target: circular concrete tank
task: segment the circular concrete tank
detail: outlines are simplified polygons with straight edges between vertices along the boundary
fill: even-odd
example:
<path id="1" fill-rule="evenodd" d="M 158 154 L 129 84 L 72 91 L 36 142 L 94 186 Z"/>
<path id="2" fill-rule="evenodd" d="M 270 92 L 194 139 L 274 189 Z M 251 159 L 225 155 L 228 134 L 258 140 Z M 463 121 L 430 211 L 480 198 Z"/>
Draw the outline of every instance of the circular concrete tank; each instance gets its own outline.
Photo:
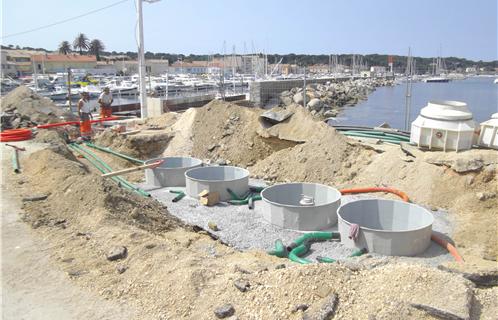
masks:
<path id="1" fill-rule="evenodd" d="M 163 158 L 159 158 L 147 160 L 144 164 L 149 164 L 161 160 L 165 161 L 159 166 L 153 169 L 146 169 L 145 174 L 146 184 L 148 185 L 160 187 L 185 187 L 185 172 L 190 169 L 202 166 L 202 162 L 200 159 L 189 157 L 165 157 Z"/>
<path id="2" fill-rule="evenodd" d="M 242 168 L 231 166 L 215 166 L 211 167 L 206 167 L 196 168 L 189 170 L 185 173 L 186 181 L 186 192 L 190 197 L 197 198 L 199 193 L 206 189 L 210 192 L 218 192 L 220 195 L 220 201 L 226 201 L 231 199 L 230 195 L 227 191 L 227 187 L 237 194 L 242 196 L 249 191 L 249 171 Z"/>
<path id="3" fill-rule="evenodd" d="M 338 217 L 338 227 L 341 237 L 341 242 L 349 247 L 361 249 L 365 248 L 370 252 L 374 252 L 379 254 L 395 256 L 411 256 L 423 253 L 430 245 L 432 229 L 432 225 L 434 220 L 433 216 L 430 212 L 423 208 L 414 204 L 395 200 L 373 199 L 365 199 L 350 202 L 345 204 L 340 207 L 337 213 Z M 351 224 L 356 224 L 360 226 L 358 237 L 356 241 L 349 238 L 350 228 Z"/>
<path id="4" fill-rule="evenodd" d="M 279 184 L 265 188 L 261 193 L 263 202 L 263 216 L 265 220 L 275 225 L 288 229 L 307 231 L 321 230 L 337 224 L 337 210 L 340 205 L 341 199 L 341 193 L 337 190 L 331 187 L 324 185 L 312 183 L 286 183 L 284 184 Z"/>

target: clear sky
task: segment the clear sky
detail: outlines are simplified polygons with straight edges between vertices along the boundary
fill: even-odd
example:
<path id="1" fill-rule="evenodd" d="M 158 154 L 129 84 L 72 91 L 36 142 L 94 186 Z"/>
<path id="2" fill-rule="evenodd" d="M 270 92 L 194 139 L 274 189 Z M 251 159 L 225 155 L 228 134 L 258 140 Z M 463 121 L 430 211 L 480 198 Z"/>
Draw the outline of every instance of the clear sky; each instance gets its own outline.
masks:
<path id="1" fill-rule="evenodd" d="M 153 4 L 144 3 L 145 51 L 176 53 L 215 53 L 223 51 L 223 44 L 226 40 L 226 52 L 231 53 L 234 44 L 238 53 L 246 53 L 266 51 L 270 53 L 302 53 L 315 54 L 356 53 L 360 54 L 379 53 L 406 55 L 409 45 L 416 56 L 437 56 L 441 45 L 443 56 L 455 56 L 478 60 L 497 60 L 497 14 L 497 0 L 300 0 L 162 0 Z M 85 33 L 88 37 L 101 39 L 110 51 L 136 51 L 135 32 L 136 17 L 134 0 L 129 0 L 112 8 L 53 27 L 23 35 L 3 39 L 1 43 L 55 49 L 62 40 L 72 41 L 79 32 Z M 24 31 L 78 15 L 114 3 L 119 0 L 2 0 L 2 36 Z"/>

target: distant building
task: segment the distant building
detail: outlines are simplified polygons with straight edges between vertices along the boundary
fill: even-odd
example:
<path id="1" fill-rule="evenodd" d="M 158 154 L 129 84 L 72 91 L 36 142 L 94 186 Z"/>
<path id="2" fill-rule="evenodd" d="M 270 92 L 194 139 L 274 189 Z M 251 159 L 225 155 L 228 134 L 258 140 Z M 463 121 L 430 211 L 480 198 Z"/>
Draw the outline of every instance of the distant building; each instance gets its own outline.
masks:
<path id="1" fill-rule="evenodd" d="M 37 55 L 32 55 L 31 59 L 35 66 L 37 73 L 52 73 L 65 72 L 68 68 L 75 69 L 93 69 L 97 67 L 97 63 L 96 56 L 92 55 L 84 55 L 70 54 L 66 55 L 60 54 L 41 54 Z"/>
<path id="2" fill-rule="evenodd" d="M 287 75 L 300 73 L 298 71 L 298 66 L 294 64 L 281 64 L 279 68 L 279 71 L 281 75 Z"/>
<path id="3" fill-rule="evenodd" d="M 16 50 L 0 49 L 1 61 L 1 72 L 2 76 L 21 76 L 27 74 L 31 74 L 33 71 L 33 66 L 31 60 L 31 55 L 34 53 L 39 53 L 38 51 Z"/>
<path id="4" fill-rule="evenodd" d="M 260 55 L 242 55 L 244 56 L 240 56 L 240 69 L 237 71 L 243 74 L 249 74 L 258 76 L 262 77 L 265 73 L 265 60 L 264 58 L 259 56 Z M 271 70 L 267 71 L 271 73 Z"/>
<path id="5" fill-rule="evenodd" d="M 193 62 L 181 61 L 180 60 L 175 62 L 170 66 L 169 71 L 170 73 L 175 74 L 205 74 L 209 73 L 209 68 L 208 61 L 191 61 Z"/>
<path id="6" fill-rule="evenodd" d="M 169 71 L 169 60 L 153 59 L 149 59 L 145 61 L 146 69 L 146 73 L 155 76 L 168 73 Z M 117 73 L 123 72 L 122 73 L 130 75 L 138 73 L 138 61 L 134 60 L 117 60 L 112 63 Z"/>
<path id="7" fill-rule="evenodd" d="M 387 72 L 387 68 L 384 66 L 371 66 L 370 68 L 370 72 L 375 76 L 382 76 L 386 74 Z"/>
<path id="8" fill-rule="evenodd" d="M 307 70 L 310 72 L 308 73 L 321 74 L 325 74 L 329 72 L 329 65 L 323 64 L 316 64 L 308 67 Z"/>
<path id="9" fill-rule="evenodd" d="M 465 73 L 475 73 L 477 72 L 477 68 L 475 67 L 468 67 L 466 68 L 465 69 Z"/>

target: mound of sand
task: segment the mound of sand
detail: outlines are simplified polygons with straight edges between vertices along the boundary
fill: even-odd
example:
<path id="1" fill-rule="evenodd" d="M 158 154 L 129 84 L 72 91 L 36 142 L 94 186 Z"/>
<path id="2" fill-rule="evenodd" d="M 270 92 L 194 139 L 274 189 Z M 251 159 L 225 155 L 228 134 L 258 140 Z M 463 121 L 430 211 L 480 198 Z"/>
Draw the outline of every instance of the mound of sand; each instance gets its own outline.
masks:
<path id="1" fill-rule="evenodd" d="M 57 122 L 69 120 L 73 120 L 77 117 L 68 112 L 65 112 L 62 108 L 58 107 L 48 98 L 40 96 L 30 89 L 24 86 L 20 86 L 9 93 L 1 99 L 1 110 L 4 114 L 3 117 L 9 117 L 8 121 L 2 121 L 2 126 L 15 128 L 35 125 L 39 124 Z"/>
<path id="2" fill-rule="evenodd" d="M 126 222 L 149 231 L 158 232 L 168 231 L 183 225 L 178 219 L 169 215 L 165 207 L 151 199 L 142 197 L 119 187 L 114 181 L 100 177 L 98 173 L 92 173 L 94 169 L 86 166 L 79 162 L 55 152 L 49 148 L 32 153 L 23 165 L 25 174 L 29 176 L 29 188 L 27 196 L 32 192 L 48 195 L 50 202 L 50 209 L 44 208 L 38 202 L 26 203 L 26 208 L 29 213 L 25 218 L 36 226 L 51 224 L 58 221 L 63 221 L 69 223 L 73 220 L 76 212 L 90 224 L 97 225 L 108 219 Z M 61 145 L 60 149 L 66 147 Z"/>
<path id="3" fill-rule="evenodd" d="M 203 159 L 209 159 L 214 161 L 222 159 L 241 166 L 249 166 L 279 150 L 294 146 L 296 142 L 270 138 L 264 138 L 256 133 L 259 126 L 259 115 L 263 110 L 242 107 L 238 105 L 217 100 L 214 100 L 202 108 L 187 110 L 173 126 L 175 136 L 163 154 L 167 156 L 178 155 L 191 155 Z"/>
<path id="4" fill-rule="evenodd" d="M 162 131 L 149 131 L 127 136 L 108 130 L 96 135 L 95 140 L 95 144 L 99 146 L 108 147 L 115 151 L 143 160 L 147 160 L 161 155 L 172 137 L 169 133 Z"/>

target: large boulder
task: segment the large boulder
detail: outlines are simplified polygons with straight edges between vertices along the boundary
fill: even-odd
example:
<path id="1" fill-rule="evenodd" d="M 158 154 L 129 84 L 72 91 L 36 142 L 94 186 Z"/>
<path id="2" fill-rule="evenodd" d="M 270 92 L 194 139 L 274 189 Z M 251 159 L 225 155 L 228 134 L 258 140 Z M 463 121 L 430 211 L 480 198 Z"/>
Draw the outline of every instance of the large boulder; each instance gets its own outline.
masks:
<path id="1" fill-rule="evenodd" d="M 314 99 L 311 99 L 307 105 L 307 106 L 310 110 L 314 110 L 319 111 L 322 107 L 323 104 L 321 100 L 317 98 L 312 98 Z"/>
<path id="2" fill-rule="evenodd" d="M 304 100 L 304 97 L 303 92 L 300 92 L 296 93 L 293 97 L 293 99 L 294 103 L 302 105 Z"/>

